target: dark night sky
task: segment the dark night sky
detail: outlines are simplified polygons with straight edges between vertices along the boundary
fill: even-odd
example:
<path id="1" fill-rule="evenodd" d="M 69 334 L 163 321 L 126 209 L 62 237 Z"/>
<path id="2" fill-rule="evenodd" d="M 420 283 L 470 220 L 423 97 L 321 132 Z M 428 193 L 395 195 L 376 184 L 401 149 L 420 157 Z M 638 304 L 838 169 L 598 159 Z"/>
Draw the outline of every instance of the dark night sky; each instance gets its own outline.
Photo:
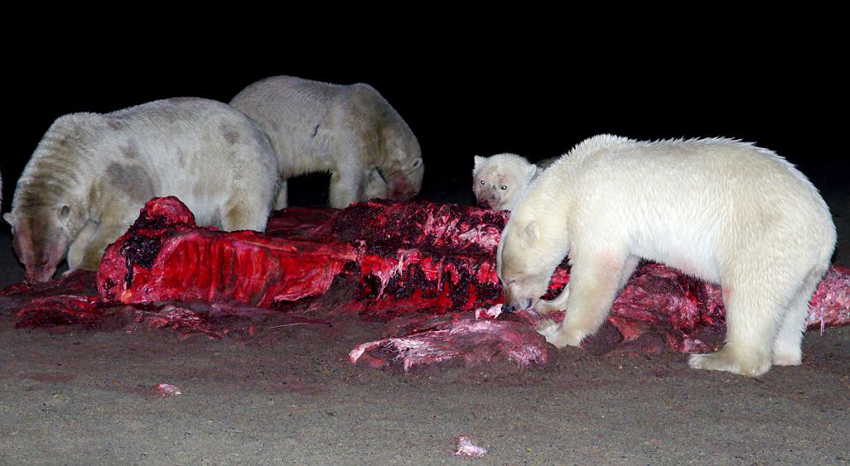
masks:
<path id="1" fill-rule="evenodd" d="M 227 101 L 246 85 L 268 76 L 284 74 L 337 83 L 367 82 L 377 88 L 408 122 L 420 141 L 427 168 L 422 195 L 441 190 L 470 191 L 471 156 L 513 151 L 534 160 L 561 154 L 584 138 L 605 132 L 642 139 L 708 136 L 727 136 L 754 142 L 776 151 L 796 164 L 817 183 L 834 183 L 846 180 L 850 172 L 845 150 L 838 151 L 833 142 L 842 139 L 834 109 L 846 107 L 845 91 L 837 73 L 815 56 L 804 53 L 791 56 L 778 52 L 761 54 L 757 49 L 713 55 L 703 50 L 691 59 L 687 52 L 619 52 L 596 58 L 571 53 L 549 54 L 544 61 L 523 50 L 481 53 L 474 48 L 456 48 L 409 52 L 406 56 L 394 54 L 389 59 L 372 54 L 361 55 L 351 49 L 334 56 L 317 52 L 306 58 L 259 54 L 223 59 L 215 49 L 186 49 L 176 46 L 169 53 L 137 51 L 123 60 L 107 59 L 105 52 L 89 49 L 46 60 L 37 54 L 16 59 L 5 75 L 12 91 L 6 94 L 14 118 L 6 118 L 6 141 L 11 140 L 0 159 L 4 182 L 4 211 L 9 208 L 16 178 L 49 125 L 62 114 L 84 111 L 106 112 L 157 99 L 180 96 L 197 96 Z"/>

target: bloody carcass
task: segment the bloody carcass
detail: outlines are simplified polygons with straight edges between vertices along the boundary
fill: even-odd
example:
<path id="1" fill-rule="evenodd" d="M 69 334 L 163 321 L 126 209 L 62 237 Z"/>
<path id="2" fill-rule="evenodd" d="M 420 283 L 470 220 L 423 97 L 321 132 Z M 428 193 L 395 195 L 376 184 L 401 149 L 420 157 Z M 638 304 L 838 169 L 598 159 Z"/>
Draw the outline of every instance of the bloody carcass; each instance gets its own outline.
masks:
<path id="1" fill-rule="evenodd" d="M 175 198 L 157 198 L 148 203 L 128 232 L 108 248 L 97 276 L 97 297 L 56 296 L 32 300 L 18 312 L 22 322 L 37 325 L 51 322 L 50 316 L 69 315 L 91 327 L 99 315 L 114 315 L 119 309 L 124 321 L 174 329 L 186 334 L 223 335 L 236 325 L 252 330 L 258 314 L 267 318 L 287 316 L 290 322 L 326 324 L 341 312 L 387 323 L 389 338 L 362 344 L 350 352 L 351 361 L 365 360 L 374 365 L 401 363 L 405 368 L 454 358 L 476 363 L 501 357 L 523 364 L 546 362 L 546 343 L 533 329 L 540 317 L 532 313 L 500 314 L 501 289 L 495 268 L 495 249 L 509 214 L 450 204 L 377 201 L 356 204 L 344 210 L 291 208 L 277 213 L 264 234 L 249 231 L 226 233 L 196 226 L 191 212 Z M 587 342 L 588 349 L 601 353 L 621 346 L 652 352 L 665 348 L 682 352 L 712 351 L 720 345 L 726 328 L 720 289 L 658 264 L 641 264 L 615 302 L 605 328 Z M 808 324 L 813 327 L 850 323 L 850 272 L 832 268 L 814 296 Z M 567 265 L 560 266 L 550 284 L 550 295 L 556 295 L 570 279 Z M 24 288 L 10 294 L 25 295 Z"/>

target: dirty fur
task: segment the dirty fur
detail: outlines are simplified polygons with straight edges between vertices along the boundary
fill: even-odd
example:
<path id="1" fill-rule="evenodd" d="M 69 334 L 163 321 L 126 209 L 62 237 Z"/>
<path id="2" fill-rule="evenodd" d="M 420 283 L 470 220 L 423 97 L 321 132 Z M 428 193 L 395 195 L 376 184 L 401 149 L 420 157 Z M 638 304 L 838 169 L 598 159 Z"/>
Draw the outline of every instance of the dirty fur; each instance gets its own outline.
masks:
<path id="1" fill-rule="evenodd" d="M 645 142 L 604 135 L 585 140 L 540 175 L 517 205 L 501 237 L 497 255 L 497 269 L 504 286 L 506 304 L 513 308 L 566 311 L 562 325 L 546 322 L 538 329 L 555 347 L 576 346 L 601 327 L 616 295 L 642 258 L 664 263 L 685 273 L 721 285 L 726 312 L 727 330 L 725 346 L 716 353 L 690 356 L 690 366 L 759 377 L 773 365 L 800 365 L 802 358 L 801 346 L 809 300 L 827 268 L 836 242 L 836 230 L 827 206 L 811 182 L 785 159 L 766 149 L 728 139 L 672 140 Z M 553 271 L 567 254 L 572 267 L 570 283 L 561 295 L 550 302 L 541 300 Z"/>
<path id="2" fill-rule="evenodd" d="M 337 85 L 284 76 L 266 78 L 249 86 L 231 100 L 231 105 L 253 118 L 269 135 L 278 158 L 282 185 L 274 207 L 279 209 L 287 206 L 287 178 L 315 172 L 327 172 L 331 174 L 329 201 L 332 207 L 343 208 L 356 201 L 361 201 L 377 196 L 399 200 L 408 200 L 420 191 L 424 171 L 421 150 L 416 137 L 401 117 L 377 91 L 367 84 Z"/>
<path id="3" fill-rule="evenodd" d="M 278 188 L 277 161 L 269 140 L 259 127 L 243 114 L 222 103 L 204 99 L 182 98 L 157 101 L 107 114 L 79 113 L 62 116 L 55 121 L 40 142 L 18 181 L 10 212 L 3 216 L 13 227 L 15 251 L 25 267 L 28 282 L 49 280 L 66 254 L 70 269 L 96 269 L 106 246 L 126 231 L 146 201 L 155 196 L 177 195 L 195 214 L 199 224 L 216 226 L 228 231 L 245 229 L 264 230 Z"/>

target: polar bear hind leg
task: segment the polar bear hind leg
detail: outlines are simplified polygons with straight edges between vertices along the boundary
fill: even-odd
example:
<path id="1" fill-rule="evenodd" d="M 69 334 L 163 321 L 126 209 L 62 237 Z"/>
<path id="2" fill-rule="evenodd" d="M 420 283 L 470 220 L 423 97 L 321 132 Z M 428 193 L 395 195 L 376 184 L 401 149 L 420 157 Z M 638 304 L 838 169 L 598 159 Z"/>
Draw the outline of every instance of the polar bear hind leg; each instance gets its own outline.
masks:
<path id="1" fill-rule="evenodd" d="M 800 365 L 802 361 L 802 341 L 806 325 L 810 299 L 823 275 L 824 271 L 820 269 L 809 274 L 791 299 L 773 344 L 773 365 Z"/>
<path id="2" fill-rule="evenodd" d="M 692 368 L 727 371 L 742 375 L 758 377 L 770 370 L 775 337 L 787 313 L 790 299 L 797 286 L 789 274 L 777 275 L 774 270 L 786 270 L 793 269 L 793 264 L 786 264 L 769 257 L 754 257 L 739 256 L 721 283 L 726 311 L 727 331 L 725 346 L 720 350 L 710 354 L 694 354 L 690 356 L 689 363 Z"/>

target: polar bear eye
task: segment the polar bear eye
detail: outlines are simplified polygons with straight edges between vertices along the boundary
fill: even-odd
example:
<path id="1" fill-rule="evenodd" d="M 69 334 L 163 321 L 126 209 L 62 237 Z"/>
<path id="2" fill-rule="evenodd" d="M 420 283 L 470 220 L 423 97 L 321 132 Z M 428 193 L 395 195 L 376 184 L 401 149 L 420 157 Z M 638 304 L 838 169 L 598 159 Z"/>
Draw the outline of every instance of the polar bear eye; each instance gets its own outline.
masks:
<path id="1" fill-rule="evenodd" d="M 502 185 L 501 188 L 501 190 L 506 190 L 507 188 L 507 186 L 506 185 Z"/>
<path id="2" fill-rule="evenodd" d="M 480 184 L 483 185 L 485 184 L 485 181 L 484 180 L 480 180 Z"/>

